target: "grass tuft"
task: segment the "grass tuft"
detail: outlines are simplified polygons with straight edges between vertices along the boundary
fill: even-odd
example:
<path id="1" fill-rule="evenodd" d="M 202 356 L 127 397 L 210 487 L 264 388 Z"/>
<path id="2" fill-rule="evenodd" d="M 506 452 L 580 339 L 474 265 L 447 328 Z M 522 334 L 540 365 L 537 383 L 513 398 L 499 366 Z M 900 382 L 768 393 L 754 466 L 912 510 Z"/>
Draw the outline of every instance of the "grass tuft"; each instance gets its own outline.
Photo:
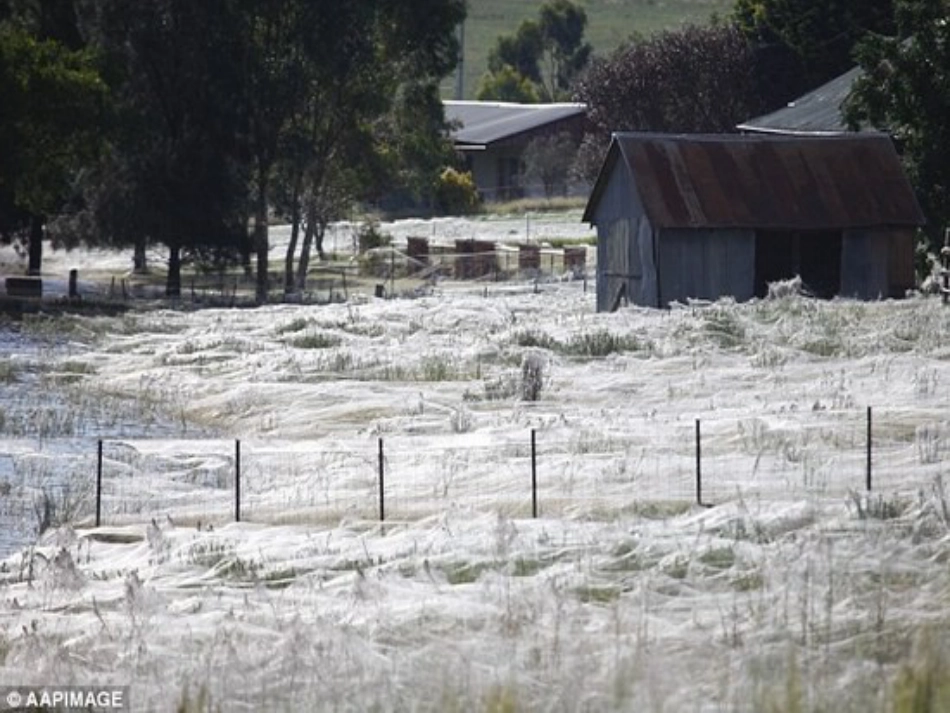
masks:
<path id="1" fill-rule="evenodd" d="M 335 335 L 324 333 L 312 333 L 295 338 L 290 341 L 290 345 L 298 349 L 326 349 L 335 347 L 340 345 L 341 339 Z"/>
<path id="2" fill-rule="evenodd" d="M 923 641 L 922 650 L 917 653 L 914 660 L 900 667 L 893 686 L 894 713 L 933 713 L 950 710 L 950 662 L 928 637 Z"/>
<path id="3" fill-rule="evenodd" d="M 571 336 L 567 341 L 558 340 L 545 333 L 532 330 L 521 331 L 514 335 L 513 340 L 518 347 L 545 349 L 568 357 L 587 358 L 598 358 L 617 353 L 650 351 L 650 344 L 631 334 L 617 334 L 604 329 Z"/>

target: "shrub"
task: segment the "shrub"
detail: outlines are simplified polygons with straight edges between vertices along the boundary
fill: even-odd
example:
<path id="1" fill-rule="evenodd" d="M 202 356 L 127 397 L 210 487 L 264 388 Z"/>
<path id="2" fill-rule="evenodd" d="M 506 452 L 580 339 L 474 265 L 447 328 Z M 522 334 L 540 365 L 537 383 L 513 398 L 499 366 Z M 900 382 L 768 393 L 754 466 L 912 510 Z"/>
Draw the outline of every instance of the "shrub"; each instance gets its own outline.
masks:
<path id="1" fill-rule="evenodd" d="M 542 355 L 535 352 L 525 355 L 522 364 L 522 376 L 521 391 L 522 399 L 526 401 L 538 401 L 540 398 L 544 381 L 544 371 L 545 361 Z"/>
<path id="2" fill-rule="evenodd" d="M 82 514 L 88 510 L 92 494 L 92 482 L 79 481 L 81 486 L 74 488 L 70 480 L 65 482 L 44 486 L 33 502 L 33 508 L 37 534 L 41 535 L 48 530 L 60 527 L 75 522 Z"/>
<path id="3" fill-rule="evenodd" d="M 562 345 L 563 352 L 568 355 L 582 357 L 604 357 L 617 353 L 640 350 L 643 346 L 635 335 L 618 335 L 605 330 L 599 330 L 572 336 L 568 342 Z"/>
<path id="4" fill-rule="evenodd" d="M 378 249 L 391 245 L 392 239 L 390 235 L 382 232 L 379 223 L 375 221 L 368 221 L 361 226 L 356 234 L 360 257 L 359 262 L 361 274 L 379 277 L 387 277 L 390 269 L 390 256 Z"/>
<path id="5" fill-rule="evenodd" d="M 295 338 L 289 343 L 294 347 L 300 349 L 324 349 L 338 346 L 341 342 L 340 338 L 335 335 L 327 333 L 312 333 Z"/>
<path id="6" fill-rule="evenodd" d="M 370 250 L 390 245 L 392 241 L 391 236 L 382 231 L 378 222 L 374 221 L 368 221 L 361 226 L 357 232 L 358 249 L 361 254 Z"/>
<path id="7" fill-rule="evenodd" d="M 546 333 L 531 330 L 517 332 L 514 336 L 514 343 L 521 347 L 533 347 L 551 350 L 554 350 L 560 346 L 559 342 Z"/>
<path id="8" fill-rule="evenodd" d="M 461 215 L 474 213 L 478 210 L 480 203 L 480 198 L 471 172 L 460 172 L 450 167 L 444 170 L 440 176 L 436 192 L 436 198 L 439 210 L 444 214 L 451 215 Z"/>

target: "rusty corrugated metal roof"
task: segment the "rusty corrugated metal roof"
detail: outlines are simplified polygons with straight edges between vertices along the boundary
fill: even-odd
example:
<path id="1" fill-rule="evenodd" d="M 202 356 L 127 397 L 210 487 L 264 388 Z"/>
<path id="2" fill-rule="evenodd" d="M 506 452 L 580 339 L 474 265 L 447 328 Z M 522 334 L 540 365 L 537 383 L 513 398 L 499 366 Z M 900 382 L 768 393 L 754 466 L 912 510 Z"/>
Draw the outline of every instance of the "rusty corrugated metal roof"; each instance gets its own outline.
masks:
<path id="1" fill-rule="evenodd" d="M 656 228 L 747 228 L 811 230 L 876 226 L 917 226 L 926 222 L 890 139 L 882 135 L 855 135 L 814 138 L 756 135 L 682 135 L 621 133 L 615 134 L 583 218 L 592 223 L 597 202 L 616 161 L 623 160 L 630 168 L 647 216 Z"/>

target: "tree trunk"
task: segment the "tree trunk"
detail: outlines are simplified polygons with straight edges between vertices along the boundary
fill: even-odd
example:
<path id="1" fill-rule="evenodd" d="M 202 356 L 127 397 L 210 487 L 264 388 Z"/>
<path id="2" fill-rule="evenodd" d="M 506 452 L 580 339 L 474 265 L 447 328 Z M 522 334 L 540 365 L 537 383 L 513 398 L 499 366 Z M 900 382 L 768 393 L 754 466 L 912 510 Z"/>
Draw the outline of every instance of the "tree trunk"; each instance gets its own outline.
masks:
<path id="1" fill-rule="evenodd" d="M 294 267 L 294 260 L 299 232 L 299 216 L 294 216 L 292 220 L 291 233 L 286 251 L 285 262 L 284 287 L 284 296 L 292 294 L 295 290 Z"/>
<path id="2" fill-rule="evenodd" d="M 318 221 L 316 215 L 315 205 L 312 202 L 308 207 L 306 225 L 298 267 L 296 282 L 298 290 L 303 291 L 305 290 L 307 276 L 309 268 L 309 261 L 315 234 L 318 229 Z"/>
<path id="3" fill-rule="evenodd" d="M 315 230 L 315 245 L 319 259 L 322 261 L 326 259 L 326 257 L 323 246 L 326 229 L 326 222 L 320 221 Z"/>
<path id="4" fill-rule="evenodd" d="M 258 171 L 258 192 L 255 208 L 254 245 L 256 253 L 257 265 L 256 301 L 259 305 L 266 303 L 269 290 L 268 259 L 269 248 L 268 233 L 267 171 L 262 165 Z"/>
<path id="5" fill-rule="evenodd" d="M 44 236 L 43 217 L 34 215 L 31 219 L 28 249 L 28 275 L 37 276 L 41 274 L 42 252 L 42 241 Z"/>
<path id="6" fill-rule="evenodd" d="M 134 274 L 143 275 L 148 274 L 148 269 L 146 249 L 147 240 L 143 237 L 136 239 L 134 247 L 133 264 L 133 270 Z"/>
<path id="7" fill-rule="evenodd" d="M 181 267 L 180 246 L 169 247 L 169 259 L 166 286 L 166 296 L 170 298 L 179 298 L 181 294 Z"/>
<path id="8" fill-rule="evenodd" d="M 251 256 L 252 250 L 252 237 L 249 235 L 244 235 L 245 238 L 240 246 L 241 263 L 245 279 L 250 280 L 253 276 L 253 272 Z"/>
<path id="9" fill-rule="evenodd" d="M 284 289 L 285 296 L 293 293 L 295 289 L 294 270 L 294 260 L 299 233 L 301 212 L 300 207 L 300 182 L 298 178 L 294 184 L 292 199 L 291 234 L 287 248 L 285 260 Z"/>

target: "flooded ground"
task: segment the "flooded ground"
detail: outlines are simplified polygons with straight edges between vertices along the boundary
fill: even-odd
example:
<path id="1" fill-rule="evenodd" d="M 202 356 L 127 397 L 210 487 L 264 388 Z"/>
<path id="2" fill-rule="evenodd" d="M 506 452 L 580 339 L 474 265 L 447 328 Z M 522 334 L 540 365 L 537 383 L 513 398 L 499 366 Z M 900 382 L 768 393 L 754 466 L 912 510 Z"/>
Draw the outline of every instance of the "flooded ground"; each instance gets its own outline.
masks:
<path id="1" fill-rule="evenodd" d="M 98 439 L 106 438 L 164 437 L 203 433 L 169 416 L 163 403 L 131 399 L 82 388 L 87 369 L 69 361 L 71 356 L 82 351 L 84 347 L 61 336 L 34 333 L 16 322 L 0 321 L 0 559 L 32 543 L 41 530 L 63 519 L 94 511 L 92 484 L 94 480 Z"/>

